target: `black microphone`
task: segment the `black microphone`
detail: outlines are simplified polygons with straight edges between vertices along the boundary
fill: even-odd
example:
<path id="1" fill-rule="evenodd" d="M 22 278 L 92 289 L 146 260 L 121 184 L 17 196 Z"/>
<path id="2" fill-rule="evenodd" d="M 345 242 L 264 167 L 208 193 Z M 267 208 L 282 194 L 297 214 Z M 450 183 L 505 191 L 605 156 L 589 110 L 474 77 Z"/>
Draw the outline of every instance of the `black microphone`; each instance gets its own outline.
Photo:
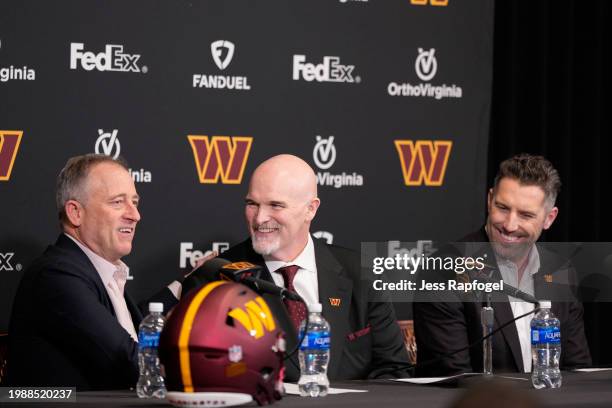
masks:
<path id="1" fill-rule="evenodd" d="M 282 287 L 277 286 L 273 283 L 259 278 L 263 267 L 246 261 L 234 262 L 218 257 L 204 263 L 201 267 L 194 271 L 183 283 L 183 291 L 186 293 L 190 290 L 216 280 L 225 280 L 244 284 L 257 292 L 261 294 L 266 293 L 297 301 L 302 301 L 302 298 L 297 294 Z"/>
<path id="2" fill-rule="evenodd" d="M 517 298 L 527 302 L 535 304 L 539 304 L 539 302 L 534 296 L 530 294 L 520 290 L 504 282 L 502 292 L 503 293 L 509 296 Z M 492 279 L 493 274 L 496 269 L 490 265 L 484 264 L 485 268 L 481 270 L 476 270 L 469 274 L 476 278 L 486 283 L 498 283 Z"/>

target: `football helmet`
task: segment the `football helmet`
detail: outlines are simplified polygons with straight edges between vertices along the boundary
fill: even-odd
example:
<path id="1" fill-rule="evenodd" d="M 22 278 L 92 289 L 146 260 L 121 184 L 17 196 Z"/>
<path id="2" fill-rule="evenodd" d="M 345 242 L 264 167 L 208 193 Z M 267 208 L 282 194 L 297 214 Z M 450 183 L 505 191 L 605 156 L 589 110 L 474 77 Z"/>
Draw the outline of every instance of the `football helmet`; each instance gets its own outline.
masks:
<path id="1" fill-rule="evenodd" d="M 242 284 L 225 281 L 215 281 L 189 293 L 171 312 L 160 337 L 159 354 L 166 373 L 167 400 L 171 403 L 180 407 L 237 405 L 255 400 L 260 405 L 270 404 L 281 398 L 285 344 L 284 336 L 263 298 Z"/>

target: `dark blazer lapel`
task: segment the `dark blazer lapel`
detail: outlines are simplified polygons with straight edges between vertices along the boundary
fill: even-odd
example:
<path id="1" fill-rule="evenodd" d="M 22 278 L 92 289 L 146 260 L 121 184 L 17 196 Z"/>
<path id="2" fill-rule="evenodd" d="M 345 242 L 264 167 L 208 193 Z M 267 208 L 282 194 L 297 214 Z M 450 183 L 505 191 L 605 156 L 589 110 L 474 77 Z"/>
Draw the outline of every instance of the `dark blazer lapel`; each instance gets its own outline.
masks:
<path id="1" fill-rule="evenodd" d="M 55 245 L 62 250 L 70 252 L 72 257 L 76 259 L 80 259 L 83 264 L 88 267 L 81 270 L 86 273 L 86 277 L 90 279 L 96 286 L 100 294 L 100 299 L 104 305 L 114 316 L 115 312 L 105 287 L 99 274 L 88 257 L 74 241 L 63 233 L 61 233 L 58 238 Z"/>
<path id="2" fill-rule="evenodd" d="M 329 250 L 326 245 L 314 239 L 315 254 L 317 270 L 319 301 L 322 305 L 323 310 L 322 314 L 329 323 L 331 330 L 331 360 L 328 369 L 328 377 L 335 377 L 340 366 L 347 336 L 350 330 L 349 321 L 349 311 L 351 306 L 351 302 L 353 283 L 350 279 L 344 276 L 344 269 Z M 336 303 L 339 298 L 339 302 L 338 306 L 332 306 L 332 301 Z"/>
<path id="3" fill-rule="evenodd" d="M 519 372 L 523 372 L 524 368 L 521 349 L 517 331 L 516 324 L 512 323 L 505 327 L 501 332 L 512 354 L 514 360 Z M 493 304 L 495 316 L 496 326 L 498 327 L 515 318 L 514 317 L 509 301 L 505 302 L 497 302 Z"/>

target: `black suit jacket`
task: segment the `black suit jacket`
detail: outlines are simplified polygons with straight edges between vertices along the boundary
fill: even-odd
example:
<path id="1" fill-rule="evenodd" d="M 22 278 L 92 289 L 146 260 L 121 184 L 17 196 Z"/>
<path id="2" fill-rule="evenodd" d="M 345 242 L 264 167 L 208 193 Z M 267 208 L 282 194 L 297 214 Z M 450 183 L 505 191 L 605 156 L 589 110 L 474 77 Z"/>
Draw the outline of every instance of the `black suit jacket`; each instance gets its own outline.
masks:
<path id="1" fill-rule="evenodd" d="M 371 282 L 360 278 L 360 259 L 358 254 L 345 248 L 327 245 L 314 239 L 319 295 L 319 300 L 323 308 L 322 314 L 331 326 L 331 357 L 328 369 L 328 378 L 334 380 L 409 376 L 410 368 L 407 354 L 392 305 L 387 302 L 368 302 Z M 273 282 L 272 276 L 266 267 L 262 256 L 254 252 L 250 239 L 231 248 L 222 254 L 223 258 L 233 261 L 248 261 L 265 267 L 262 278 Z M 296 344 L 296 333 L 282 302 L 277 296 L 263 295 L 280 325 L 287 335 L 288 351 Z M 286 362 L 286 381 L 296 381 L 300 377 L 296 354 Z M 339 306 L 332 306 L 331 299 L 340 299 Z"/>
<path id="2" fill-rule="evenodd" d="M 417 350 L 417 376 L 442 376 L 465 372 L 481 372 L 483 368 L 483 353 L 482 344 L 447 357 L 441 358 L 444 354 L 461 349 L 479 340 L 482 336 L 481 315 L 482 303 L 457 297 L 456 301 L 449 302 L 446 293 L 444 301 L 436 302 L 413 302 L 413 313 Z M 591 359 L 584 331 L 582 305 L 576 301 L 553 302 L 552 311 L 561 322 L 562 343 L 561 368 L 567 368 L 591 365 Z M 575 283 L 575 270 L 557 256 L 540 247 L 540 269 L 534 276 L 534 286 L 536 299 L 553 299 L 555 295 L 567 300 Z M 512 322 L 493 337 L 493 364 L 494 372 L 524 372 L 524 367 L 516 325 Z M 501 295 L 493 305 L 495 316 L 494 330 L 514 318 L 507 296 Z M 460 241 L 474 243 L 488 243 L 488 238 L 483 228 L 465 237 Z M 436 279 L 445 281 L 455 277 L 453 270 L 448 273 L 436 271 L 436 278 L 423 272 L 419 276 L 427 280 Z M 483 245 L 486 260 L 496 262 L 490 245 Z M 440 251 L 436 256 L 461 255 L 448 248 Z M 497 281 L 502 279 L 496 264 L 493 279 Z M 546 282 L 545 275 L 551 277 L 553 282 Z"/>
<path id="3" fill-rule="evenodd" d="M 14 301 L 9 328 L 9 345 L 7 369 L 7 384 L 17 386 L 75 386 L 80 390 L 103 389 L 123 389 L 134 386 L 138 378 L 138 345 L 118 322 L 110 299 L 98 273 L 86 255 L 70 238 L 61 233 L 55 245 L 50 245 L 25 273 L 21 281 Z M 143 316 L 126 291 L 125 299 L 136 329 Z M 163 302 L 167 311 L 176 301 L 169 290 L 165 289 L 156 295 L 154 300 Z"/>

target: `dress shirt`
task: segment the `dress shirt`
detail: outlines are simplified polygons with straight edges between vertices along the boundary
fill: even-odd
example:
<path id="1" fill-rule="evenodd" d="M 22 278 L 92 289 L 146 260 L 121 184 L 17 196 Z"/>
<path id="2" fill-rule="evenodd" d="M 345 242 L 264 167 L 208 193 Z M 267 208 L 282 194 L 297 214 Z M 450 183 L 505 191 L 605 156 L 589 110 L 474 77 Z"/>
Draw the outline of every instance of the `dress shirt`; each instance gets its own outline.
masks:
<path id="1" fill-rule="evenodd" d="M 528 294 L 534 295 L 534 282 L 533 275 L 538 272 L 540 265 L 540 259 L 538 251 L 535 245 L 533 245 L 529 255 L 525 269 L 520 282 L 518 282 L 518 269 L 516 264 L 509 260 L 496 257 L 501 275 L 504 282 Z M 531 346 L 531 332 L 530 325 L 533 315 L 529 315 L 515 321 L 520 344 L 522 357 L 525 373 L 531 372 L 532 363 Z M 535 306 L 531 303 L 513 297 L 509 297 L 510 305 L 515 318 L 523 314 L 534 310 Z"/>
<path id="2" fill-rule="evenodd" d="M 294 260 L 287 262 L 272 260 L 268 257 L 264 256 L 265 263 L 276 285 L 280 287 L 284 287 L 284 280 L 282 274 L 276 271 L 280 268 L 291 265 L 296 265 L 300 267 L 294 279 L 294 286 L 298 294 L 303 298 L 307 305 L 311 305 L 319 302 L 317 272 L 314 248 L 314 244 L 312 238 L 309 233 L 307 244 L 303 250 Z"/>
<path id="3" fill-rule="evenodd" d="M 102 281 L 113 306 L 117 319 L 121 325 L 136 342 L 138 341 L 133 322 L 124 298 L 123 289 L 118 287 L 117 282 L 114 276 L 116 272 L 127 276 L 129 272 L 129 267 L 121 261 L 116 265 L 99 256 L 90 249 L 68 234 L 64 234 L 76 243 L 89 259 L 98 273 Z"/>

